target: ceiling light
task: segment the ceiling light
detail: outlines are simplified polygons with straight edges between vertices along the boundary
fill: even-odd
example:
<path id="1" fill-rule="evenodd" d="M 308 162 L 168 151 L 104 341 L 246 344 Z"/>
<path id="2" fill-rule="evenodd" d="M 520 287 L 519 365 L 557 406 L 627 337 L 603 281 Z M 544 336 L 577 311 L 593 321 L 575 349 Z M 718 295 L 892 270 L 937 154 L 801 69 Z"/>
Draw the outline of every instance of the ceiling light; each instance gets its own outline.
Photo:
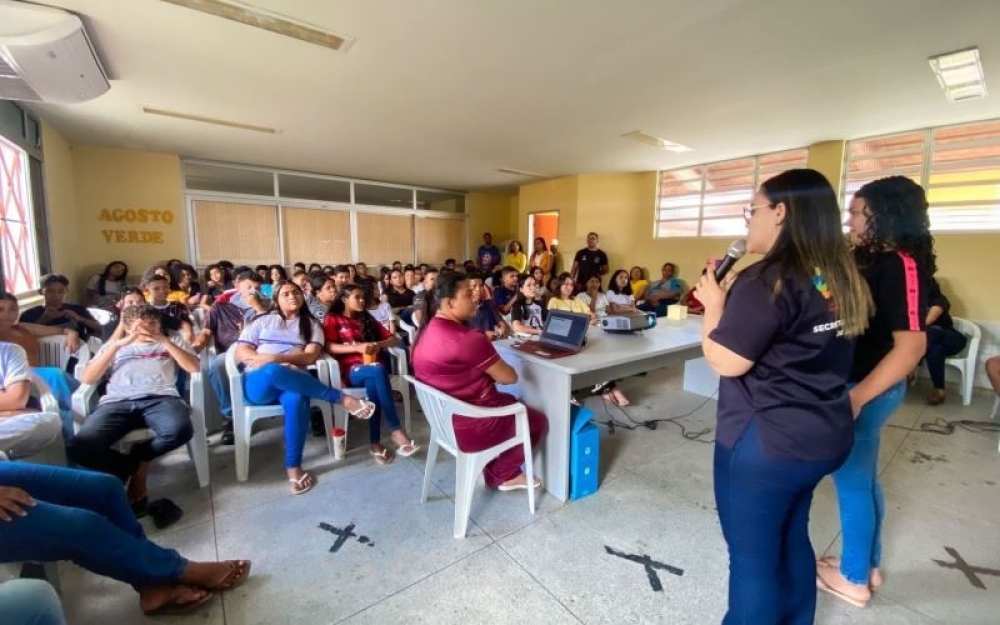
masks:
<path id="1" fill-rule="evenodd" d="M 551 178 L 551 176 L 544 174 L 522 170 L 507 168 L 498 168 L 497 171 L 508 174 L 520 176 L 525 176 L 538 178 L 543 179 L 547 179 Z"/>
<path id="2" fill-rule="evenodd" d="M 958 101 L 985 97 L 987 93 L 983 71 L 978 48 L 974 47 L 968 49 L 931 57 L 928 61 L 949 101 Z"/>
<path id="3" fill-rule="evenodd" d="M 238 0 L 162 0 L 166 2 L 191 9 L 306 42 L 339 51 L 346 52 L 353 43 L 354 39 L 325 30 L 320 27 L 274 12 L 252 6 Z"/>
<path id="4" fill-rule="evenodd" d="M 216 125 L 243 130 L 258 132 L 268 134 L 277 134 L 279 131 L 273 128 L 232 121 L 219 119 L 173 111 L 143 106 L 142 110 L 144 113 L 203 123 Z"/>
<path id="5" fill-rule="evenodd" d="M 676 153 L 683 153 L 693 151 L 693 148 L 655 136 L 639 130 L 622 134 L 621 137 L 629 138 L 660 149 Z"/>

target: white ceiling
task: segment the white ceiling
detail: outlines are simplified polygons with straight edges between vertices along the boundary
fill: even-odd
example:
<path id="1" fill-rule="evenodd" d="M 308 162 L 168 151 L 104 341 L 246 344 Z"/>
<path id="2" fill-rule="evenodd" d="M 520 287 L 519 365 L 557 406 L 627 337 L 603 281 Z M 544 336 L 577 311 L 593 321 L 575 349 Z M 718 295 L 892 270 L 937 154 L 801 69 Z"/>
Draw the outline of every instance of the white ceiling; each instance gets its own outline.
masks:
<path id="1" fill-rule="evenodd" d="M 38 105 L 31 107 L 74 142 L 164 151 L 188 156 L 453 189 L 499 189 L 534 180 L 496 172 L 501 166 L 553 175 L 662 169 L 806 145 L 814 142 L 1000 116 L 1000 0 L 400 0 L 249 0 L 253 4 L 357 38 L 347 53 L 340 53 L 156 0 L 42 0 L 81 14 L 113 80 L 111 91 L 94 101 L 74 106 Z M 928 55 L 979 45 L 992 95 L 981 101 L 948 104 L 927 63 Z M 143 105 L 281 129 L 274 136 L 143 114 Z M 619 136 L 637 128 L 696 149 L 677 156 Z"/>

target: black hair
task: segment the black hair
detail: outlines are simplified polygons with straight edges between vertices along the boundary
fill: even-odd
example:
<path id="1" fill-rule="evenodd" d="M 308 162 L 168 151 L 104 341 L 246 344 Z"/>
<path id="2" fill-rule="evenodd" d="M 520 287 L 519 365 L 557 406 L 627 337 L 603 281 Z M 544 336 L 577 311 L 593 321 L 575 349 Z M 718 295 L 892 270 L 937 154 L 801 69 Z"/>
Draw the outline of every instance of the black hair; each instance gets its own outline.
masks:
<path id="1" fill-rule="evenodd" d="M 521 291 L 525 283 L 529 279 L 535 279 L 529 274 L 522 274 L 518 275 L 517 292 L 515 296 L 515 306 L 522 306 L 527 304 L 528 300 Z"/>
<path id="2" fill-rule="evenodd" d="M 197 281 L 198 277 L 197 270 L 190 265 L 183 263 L 175 264 L 171 270 L 172 282 L 180 287 L 182 272 L 188 272 L 192 275 L 191 284 L 189 284 L 187 294 L 190 295 L 194 295 L 200 292 L 200 286 Z M 194 290 L 195 286 L 197 286 L 198 290 Z"/>
<path id="3" fill-rule="evenodd" d="M 6 300 L 11 302 L 15 304 L 15 308 L 19 308 L 19 303 L 16 296 L 8 292 L 0 293 L 0 300 Z"/>
<path id="4" fill-rule="evenodd" d="M 548 247 L 546 242 L 544 238 L 542 237 L 536 237 L 534 241 L 535 242 L 541 241 L 542 243 L 542 249 L 546 251 L 548 251 Z"/>
<path id="5" fill-rule="evenodd" d="M 211 273 L 213 269 L 219 269 L 223 274 L 223 282 L 225 282 L 227 277 L 226 274 L 226 270 L 221 263 L 215 263 L 207 266 L 204 271 L 204 281 L 206 285 L 212 280 Z"/>
<path id="6" fill-rule="evenodd" d="M 446 265 L 455 265 L 457 261 L 453 258 L 449 258 L 444 261 L 445 266 Z"/>
<path id="7" fill-rule="evenodd" d="M 47 274 L 43 276 L 40 281 L 40 289 L 44 289 L 53 284 L 61 284 L 65 287 L 69 287 L 69 281 L 67 277 L 61 274 Z"/>
<path id="8" fill-rule="evenodd" d="M 617 276 L 624 273 L 628 279 L 629 273 L 623 269 L 619 269 L 613 273 L 609 281 L 608 290 L 616 294 L 633 295 L 630 281 L 627 281 L 625 286 L 620 290 L 616 283 Z"/>
<path id="9" fill-rule="evenodd" d="M 234 276 L 233 283 L 240 282 L 246 280 L 250 280 L 258 284 L 262 283 L 261 282 L 261 278 L 259 274 L 255 271 L 251 269 L 246 269 L 239 272 Z"/>
<path id="10" fill-rule="evenodd" d="M 441 300 L 447 298 L 455 298 L 458 292 L 461 283 L 469 280 L 468 276 L 461 272 L 447 272 L 440 275 L 432 292 L 426 293 L 418 310 L 421 312 L 424 321 L 419 327 L 411 349 L 412 354 L 423 335 L 423 333 L 439 310 Z"/>
<path id="11" fill-rule="evenodd" d="M 502 278 L 512 273 L 516 274 L 518 273 L 517 269 L 508 265 L 501 268 L 499 272 Z M 521 282 L 519 277 L 519 284 Z"/>
<path id="12" fill-rule="evenodd" d="M 343 264 L 337 264 L 333 269 L 334 274 L 346 273 L 350 273 L 347 265 Z"/>
<path id="13" fill-rule="evenodd" d="M 106 287 L 106 282 L 110 279 L 109 275 L 112 267 L 116 265 L 120 265 L 124 267 L 124 271 L 119 279 L 119 281 L 123 283 L 127 282 L 128 270 L 129 272 L 128 265 L 122 261 L 116 261 L 118 260 L 108 263 L 103 271 L 100 275 L 97 286 L 97 293 L 102 296 L 107 296 Z"/>
<path id="14" fill-rule="evenodd" d="M 259 275 L 262 270 L 265 274 L 261 277 L 262 283 L 267 284 L 271 284 L 270 273 L 270 266 L 262 264 L 259 264 L 254 267 L 254 269 Z"/>
<path id="15" fill-rule="evenodd" d="M 324 265 L 321 270 L 325 273 L 334 273 L 335 271 L 334 266 L 330 265 Z"/>
<path id="16" fill-rule="evenodd" d="M 477 269 L 472 270 L 466 273 L 468 280 L 476 280 L 476 279 L 484 281 L 486 276 L 485 274 Z"/>
<path id="17" fill-rule="evenodd" d="M 227 260 L 220 260 L 217 264 L 225 269 L 230 270 L 234 269 L 235 267 L 233 263 L 231 261 Z"/>
<path id="18" fill-rule="evenodd" d="M 410 271 L 415 271 L 416 267 L 412 264 L 407 264 L 401 268 L 403 272 Z"/>
<path id="19" fill-rule="evenodd" d="M 306 267 L 306 265 L 302 262 L 297 262 L 293 264 L 293 269 L 298 270 L 305 271 Z"/>
<path id="20" fill-rule="evenodd" d="M 312 314 L 308 306 L 304 302 L 298 311 L 299 329 L 300 338 L 305 345 L 311 341 L 313 324 L 320 324 Z M 302 294 L 301 288 L 293 282 L 287 281 L 279 281 L 274 284 L 271 308 L 266 314 L 275 314 L 282 318 L 283 323 L 285 321 L 280 309 L 279 298 L 280 290 L 286 286 L 297 290 Z"/>
<path id="21" fill-rule="evenodd" d="M 364 287 L 356 284 L 347 284 L 338 292 L 337 297 L 331 304 L 328 314 L 338 316 L 347 316 L 346 311 L 346 304 L 345 300 L 355 291 L 360 291 L 364 297 L 367 297 Z M 366 310 L 361 311 L 359 320 L 361 324 L 362 336 L 362 341 L 379 341 L 380 334 L 376 326 L 379 322 Z"/>
<path id="22" fill-rule="evenodd" d="M 333 282 L 332 278 L 323 273 L 313 273 L 309 275 L 309 283 L 312 288 L 314 294 L 321 290 L 326 283 L 327 282 Z"/>
<path id="23" fill-rule="evenodd" d="M 268 267 L 268 276 L 270 277 L 270 272 L 277 270 L 279 273 L 280 279 L 279 277 L 279 282 L 288 281 L 288 275 L 285 267 L 279 264 L 273 264 Z"/>
<path id="24" fill-rule="evenodd" d="M 910 255 L 926 277 L 931 278 L 936 272 L 936 256 L 928 215 L 928 203 L 924 189 L 907 176 L 891 176 L 868 183 L 855 193 L 855 197 L 865 200 L 870 213 L 862 243 L 854 251 L 860 265 L 867 265 L 875 255 L 888 247 Z"/>
<path id="25" fill-rule="evenodd" d="M 311 273 L 315 271 L 320 271 L 320 273 L 323 269 L 321 265 L 317 263 L 311 263 L 308 267 L 308 272 Z"/>

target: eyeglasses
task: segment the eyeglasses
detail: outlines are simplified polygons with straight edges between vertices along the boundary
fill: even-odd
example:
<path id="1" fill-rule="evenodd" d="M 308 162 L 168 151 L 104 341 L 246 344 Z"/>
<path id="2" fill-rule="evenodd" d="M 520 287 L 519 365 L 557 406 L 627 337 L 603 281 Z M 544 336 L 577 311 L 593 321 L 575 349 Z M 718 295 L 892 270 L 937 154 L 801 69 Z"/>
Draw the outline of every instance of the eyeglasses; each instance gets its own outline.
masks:
<path id="1" fill-rule="evenodd" d="M 773 208 L 774 204 L 764 204 L 760 205 L 749 205 L 743 208 L 743 214 L 746 221 L 750 221 L 757 210 L 761 208 Z"/>

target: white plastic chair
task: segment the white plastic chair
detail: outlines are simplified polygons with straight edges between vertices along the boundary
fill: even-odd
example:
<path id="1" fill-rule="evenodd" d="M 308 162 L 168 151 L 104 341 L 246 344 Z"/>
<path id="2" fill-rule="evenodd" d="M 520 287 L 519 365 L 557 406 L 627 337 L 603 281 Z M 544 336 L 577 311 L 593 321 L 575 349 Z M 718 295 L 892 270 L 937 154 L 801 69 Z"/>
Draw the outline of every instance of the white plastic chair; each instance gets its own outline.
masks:
<path id="1" fill-rule="evenodd" d="M 233 418 L 235 445 L 235 465 L 238 482 L 248 480 L 250 439 L 254 422 L 260 419 L 284 416 L 284 411 L 281 405 L 253 405 L 246 402 L 243 387 L 243 373 L 239 370 L 236 358 L 237 349 L 235 345 L 226 352 L 226 370 L 229 381 Z M 319 407 L 323 415 L 326 436 L 330 454 L 334 455 L 333 443 L 329 433 L 333 427 L 333 416 L 329 402 L 313 399 L 309 405 Z M 320 383 L 329 384 L 330 378 L 327 361 L 321 357 L 311 369 L 315 369 Z"/>
<path id="2" fill-rule="evenodd" d="M 417 327 L 415 325 L 408 323 L 401 318 L 398 318 L 399 327 L 405 331 L 408 337 L 408 344 L 412 347 L 414 344 L 417 331 Z"/>
<path id="3" fill-rule="evenodd" d="M 204 386 L 202 373 L 189 373 L 189 401 L 191 408 L 190 418 L 193 426 L 193 436 L 187 444 L 188 453 L 195 466 L 199 487 L 204 488 L 210 484 L 210 471 L 209 466 L 207 433 L 205 421 L 204 398 Z M 78 428 L 91 413 L 91 405 L 97 386 L 88 384 L 82 384 L 72 396 L 72 410 Z M 153 438 L 156 434 L 146 427 L 130 431 L 117 442 L 115 446 L 124 447 Z"/>
<path id="4" fill-rule="evenodd" d="M 405 429 L 409 434 L 411 427 L 411 406 L 409 388 L 407 381 L 408 369 L 408 358 L 405 350 L 399 347 L 392 347 L 387 350 L 389 355 L 397 361 L 398 374 L 390 374 L 389 379 L 392 390 L 400 393 L 403 399 L 404 411 L 404 417 L 403 421 Z M 331 356 L 325 356 L 330 377 L 328 383 L 331 387 L 336 388 L 345 394 L 361 399 L 366 397 L 366 389 L 362 387 L 343 387 L 340 375 L 339 363 Z M 335 411 L 343 414 L 343 428 L 346 437 L 350 420 L 350 416 L 344 407 L 338 404 Z"/>
<path id="5" fill-rule="evenodd" d="M 952 357 L 946 359 L 945 364 L 957 368 L 961 375 L 962 404 L 968 406 L 971 402 L 979 349 L 981 341 L 981 330 L 978 325 L 965 319 L 953 317 L 955 329 L 967 337 L 967 344 L 964 350 Z"/>
<path id="6" fill-rule="evenodd" d="M 417 380 L 411 376 L 406 376 L 407 381 L 414 385 L 420 405 L 431 427 L 431 438 L 428 451 L 420 503 L 426 503 L 430 486 L 432 472 L 440 447 L 456 458 L 456 503 L 453 536 L 457 538 L 465 538 L 475 486 L 485 465 L 505 451 L 518 445 L 524 445 L 524 467 L 528 485 L 534 483 L 532 452 L 528 423 L 527 408 L 521 403 L 495 408 L 481 408 L 461 401 Z M 481 452 L 464 452 L 459 450 L 451 417 L 456 414 L 473 418 L 493 418 L 506 416 L 515 419 L 516 432 L 513 437 Z M 527 488 L 528 503 L 531 514 L 535 514 L 535 488 Z"/>
<path id="7" fill-rule="evenodd" d="M 92 352 L 87 342 L 81 342 L 80 346 L 75 353 L 70 352 L 66 346 L 64 334 L 39 338 L 40 352 L 40 360 L 43 366 L 56 367 L 65 372 L 69 358 L 76 356 L 77 362 L 73 374 L 75 378 L 79 379 L 85 366 L 92 356 Z"/>
<path id="8" fill-rule="evenodd" d="M 107 325 L 112 322 L 113 316 L 111 312 L 102 308 L 92 307 L 88 307 L 87 310 L 95 320 L 96 320 L 102 325 Z"/>

